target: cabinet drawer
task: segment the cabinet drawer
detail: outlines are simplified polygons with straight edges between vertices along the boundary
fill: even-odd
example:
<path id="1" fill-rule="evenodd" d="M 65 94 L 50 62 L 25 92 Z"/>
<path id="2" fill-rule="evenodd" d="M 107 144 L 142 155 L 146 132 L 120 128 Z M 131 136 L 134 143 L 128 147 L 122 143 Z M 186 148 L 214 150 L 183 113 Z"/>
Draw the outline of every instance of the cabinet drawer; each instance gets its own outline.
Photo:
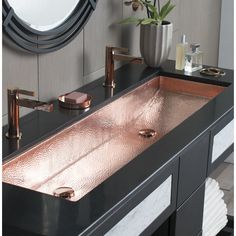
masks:
<path id="1" fill-rule="evenodd" d="M 212 128 L 211 132 L 210 151 L 208 167 L 208 173 L 209 173 L 213 170 L 226 158 L 233 152 L 234 134 L 234 126 L 233 111 L 231 111 L 224 117 Z"/>
<path id="2" fill-rule="evenodd" d="M 165 210 L 171 205 L 171 200 L 172 178 L 171 174 L 160 186 L 151 193 L 141 202 L 134 208 L 123 218 L 110 230 L 104 236 L 117 236 L 121 235 L 134 236 L 139 235 Z"/>
<path id="3" fill-rule="evenodd" d="M 209 133 L 205 134 L 192 144 L 181 154 L 180 159 L 179 179 L 178 190 L 178 201 L 177 203 L 178 207 L 188 198 L 189 198 L 192 193 L 204 182 L 207 175 L 207 168 L 209 148 L 209 141 L 210 137 Z"/>
<path id="4" fill-rule="evenodd" d="M 224 152 L 226 150 L 233 144 L 233 132 L 234 120 L 232 120 L 221 130 L 216 134 L 213 137 L 213 143 L 211 161 L 212 163 L 216 161 Z"/>
<path id="5" fill-rule="evenodd" d="M 202 227 L 203 214 L 204 202 L 205 184 L 204 182 L 194 193 L 181 207 L 177 209 L 176 213 L 172 218 L 172 222 L 176 222 L 171 225 L 171 230 L 172 234 L 170 235 L 181 236 L 196 236 L 201 235 Z"/>
<path id="6" fill-rule="evenodd" d="M 177 177 L 178 179 L 178 168 L 179 160 L 175 159 L 165 167 L 159 171 L 138 187 L 135 193 L 131 193 L 132 197 L 129 196 L 117 205 L 109 217 L 100 224 L 100 227 L 93 231 L 92 235 L 121 236 L 150 235 L 158 229 L 168 218 L 174 211 L 176 207 Z"/>

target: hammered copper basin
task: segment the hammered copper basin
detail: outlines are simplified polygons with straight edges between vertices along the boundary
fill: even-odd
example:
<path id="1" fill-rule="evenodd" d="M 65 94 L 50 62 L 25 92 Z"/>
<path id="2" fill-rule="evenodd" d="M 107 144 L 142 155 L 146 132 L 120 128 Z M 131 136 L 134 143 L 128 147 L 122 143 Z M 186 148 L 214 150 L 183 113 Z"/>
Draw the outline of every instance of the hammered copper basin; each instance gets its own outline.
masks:
<path id="1" fill-rule="evenodd" d="M 206 104 L 210 100 L 223 91 L 224 87 L 164 77 L 156 77 L 85 118 L 35 146 L 29 150 L 10 161 L 3 164 L 3 182 L 19 186 L 52 195 L 56 189 L 64 188 L 68 187 L 73 190 L 73 196 L 69 199 L 72 201 L 77 201 L 129 162 L 155 142 L 165 135 Z M 140 131 L 146 131 L 151 130 L 155 135 L 140 136 Z"/>

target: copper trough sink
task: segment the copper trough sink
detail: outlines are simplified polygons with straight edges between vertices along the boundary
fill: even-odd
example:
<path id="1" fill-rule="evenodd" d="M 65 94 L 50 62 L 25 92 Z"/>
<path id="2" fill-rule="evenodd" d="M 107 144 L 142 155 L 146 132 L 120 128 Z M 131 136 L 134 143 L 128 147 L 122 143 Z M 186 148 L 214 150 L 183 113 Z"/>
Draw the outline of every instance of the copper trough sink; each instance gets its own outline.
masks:
<path id="1" fill-rule="evenodd" d="M 71 187 L 75 192 L 69 200 L 73 201 L 77 201 L 120 169 L 155 142 L 161 138 L 202 107 L 210 100 L 223 91 L 224 87 L 170 78 L 164 77 L 156 77 L 144 84 L 78 122 L 58 133 L 8 162 L 3 164 L 3 182 L 8 183 L 48 194 L 53 195 L 54 190 L 60 187 Z M 155 131 L 155 135 L 146 138 L 139 135 L 139 131 L 145 129 L 151 129 Z"/>

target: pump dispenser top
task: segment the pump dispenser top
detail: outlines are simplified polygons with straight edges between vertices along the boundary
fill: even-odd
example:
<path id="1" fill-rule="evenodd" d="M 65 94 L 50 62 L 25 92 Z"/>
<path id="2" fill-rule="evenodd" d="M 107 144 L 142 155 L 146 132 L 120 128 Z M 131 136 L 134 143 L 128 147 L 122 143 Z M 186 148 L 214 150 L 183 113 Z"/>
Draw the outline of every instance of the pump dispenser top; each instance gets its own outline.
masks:
<path id="1" fill-rule="evenodd" d="M 182 34 L 181 41 L 182 44 L 185 44 L 186 42 L 186 35 L 184 34 Z"/>

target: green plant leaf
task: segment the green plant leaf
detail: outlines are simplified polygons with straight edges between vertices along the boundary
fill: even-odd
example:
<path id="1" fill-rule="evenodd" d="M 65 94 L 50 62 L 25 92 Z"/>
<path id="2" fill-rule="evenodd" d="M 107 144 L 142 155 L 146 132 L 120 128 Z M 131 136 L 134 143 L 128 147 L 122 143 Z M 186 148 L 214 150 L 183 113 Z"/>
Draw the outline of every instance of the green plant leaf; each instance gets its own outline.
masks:
<path id="1" fill-rule="evenodd" d="M 149 12 L 151 17 L 148 18 L 156 19 L 156 21 L 159 17 L 157 10 L 157 9 L 151 2 L 151 1 L 144 0 L 140 0 L 145 7 L 146 5 L 146 7 Z"/>
<path id="2" fill-rule="evenodd" d="M 169 5 L 165 12 L 164 11 L 163 15 L 160 16 L 161 20 L 164 20 L 168 14 L 172 11 L 175 6 L 176 5 Z"/>
<path id="3" fill-rule="evenodd" d="M 168 8 L 170 4 L 170 0 L 168 0 L 168 2 L 164 5 L 162 7 L 160 13 L 160 15 L 161 17 Z"/>
<path id="4" fill-rule="evenodd" d="M 130 17 L 126 18 L 116 23 L 121 24 L 138 24 L 140 21 L 141 20 L 135 17 Z"/>
<path id="5" fill-rule="evenodd" d="M 136 24 L 137 26 L 141 24 L 150 24 L 161 25 L 163 20 L 166 18 L 166 17 L 172 10 L 175 6 L 176 5 L 171 4 L 171 0 L 168 0 L 166 4 L 161 7 L 160 12 L 155 5 L 154 6 L 151 0 L 126 0 L 124 4 L 128 6 L 132 5 L 134 7 L 133 3 L 134 4 L 135 2 L 135 10 L 139 8 L 138 5 L 138 3 L 142 10 L 145 5 L 147 12 L 148 17 L 143 19 L 143 18 L 130 17 L 122 20 L 119 22 L 117 23 L 122 24 Z"/>
<path id="6" fill-rule="evenodd" d="M 135 25 L 137 26 L 141 25 L 141 22 L 145 19 L 140 18 L 137 20 L 139 20 L 138 24 Z"/>
<path id="7" fill-rule="evenodd" d="M 160 15 L 160 19 L 162 20 L 166 19 L 165 18 L 175 6 L 176 5 L 171 4 L 171 1 L 169 0 L 161 9 Z"/>
<path id="8" fill-rule="evenodd" d="M 149 10 L 152 14 L 152 19 L 153 17 L 156 21 L 159 17 L 158 12 L 157 13 L 157 8 L 151 4 L 148 4 L 148 8 Z"/>
<path id="9" fill-rule="evenodd" d="M 152 23 L 156 24 L 157 21 L 154 19 L 150 18 L 147 18 L 143 19 L 140 23 L 140 24 L 145 25 L 150 24 L 154 24 Z"/>

